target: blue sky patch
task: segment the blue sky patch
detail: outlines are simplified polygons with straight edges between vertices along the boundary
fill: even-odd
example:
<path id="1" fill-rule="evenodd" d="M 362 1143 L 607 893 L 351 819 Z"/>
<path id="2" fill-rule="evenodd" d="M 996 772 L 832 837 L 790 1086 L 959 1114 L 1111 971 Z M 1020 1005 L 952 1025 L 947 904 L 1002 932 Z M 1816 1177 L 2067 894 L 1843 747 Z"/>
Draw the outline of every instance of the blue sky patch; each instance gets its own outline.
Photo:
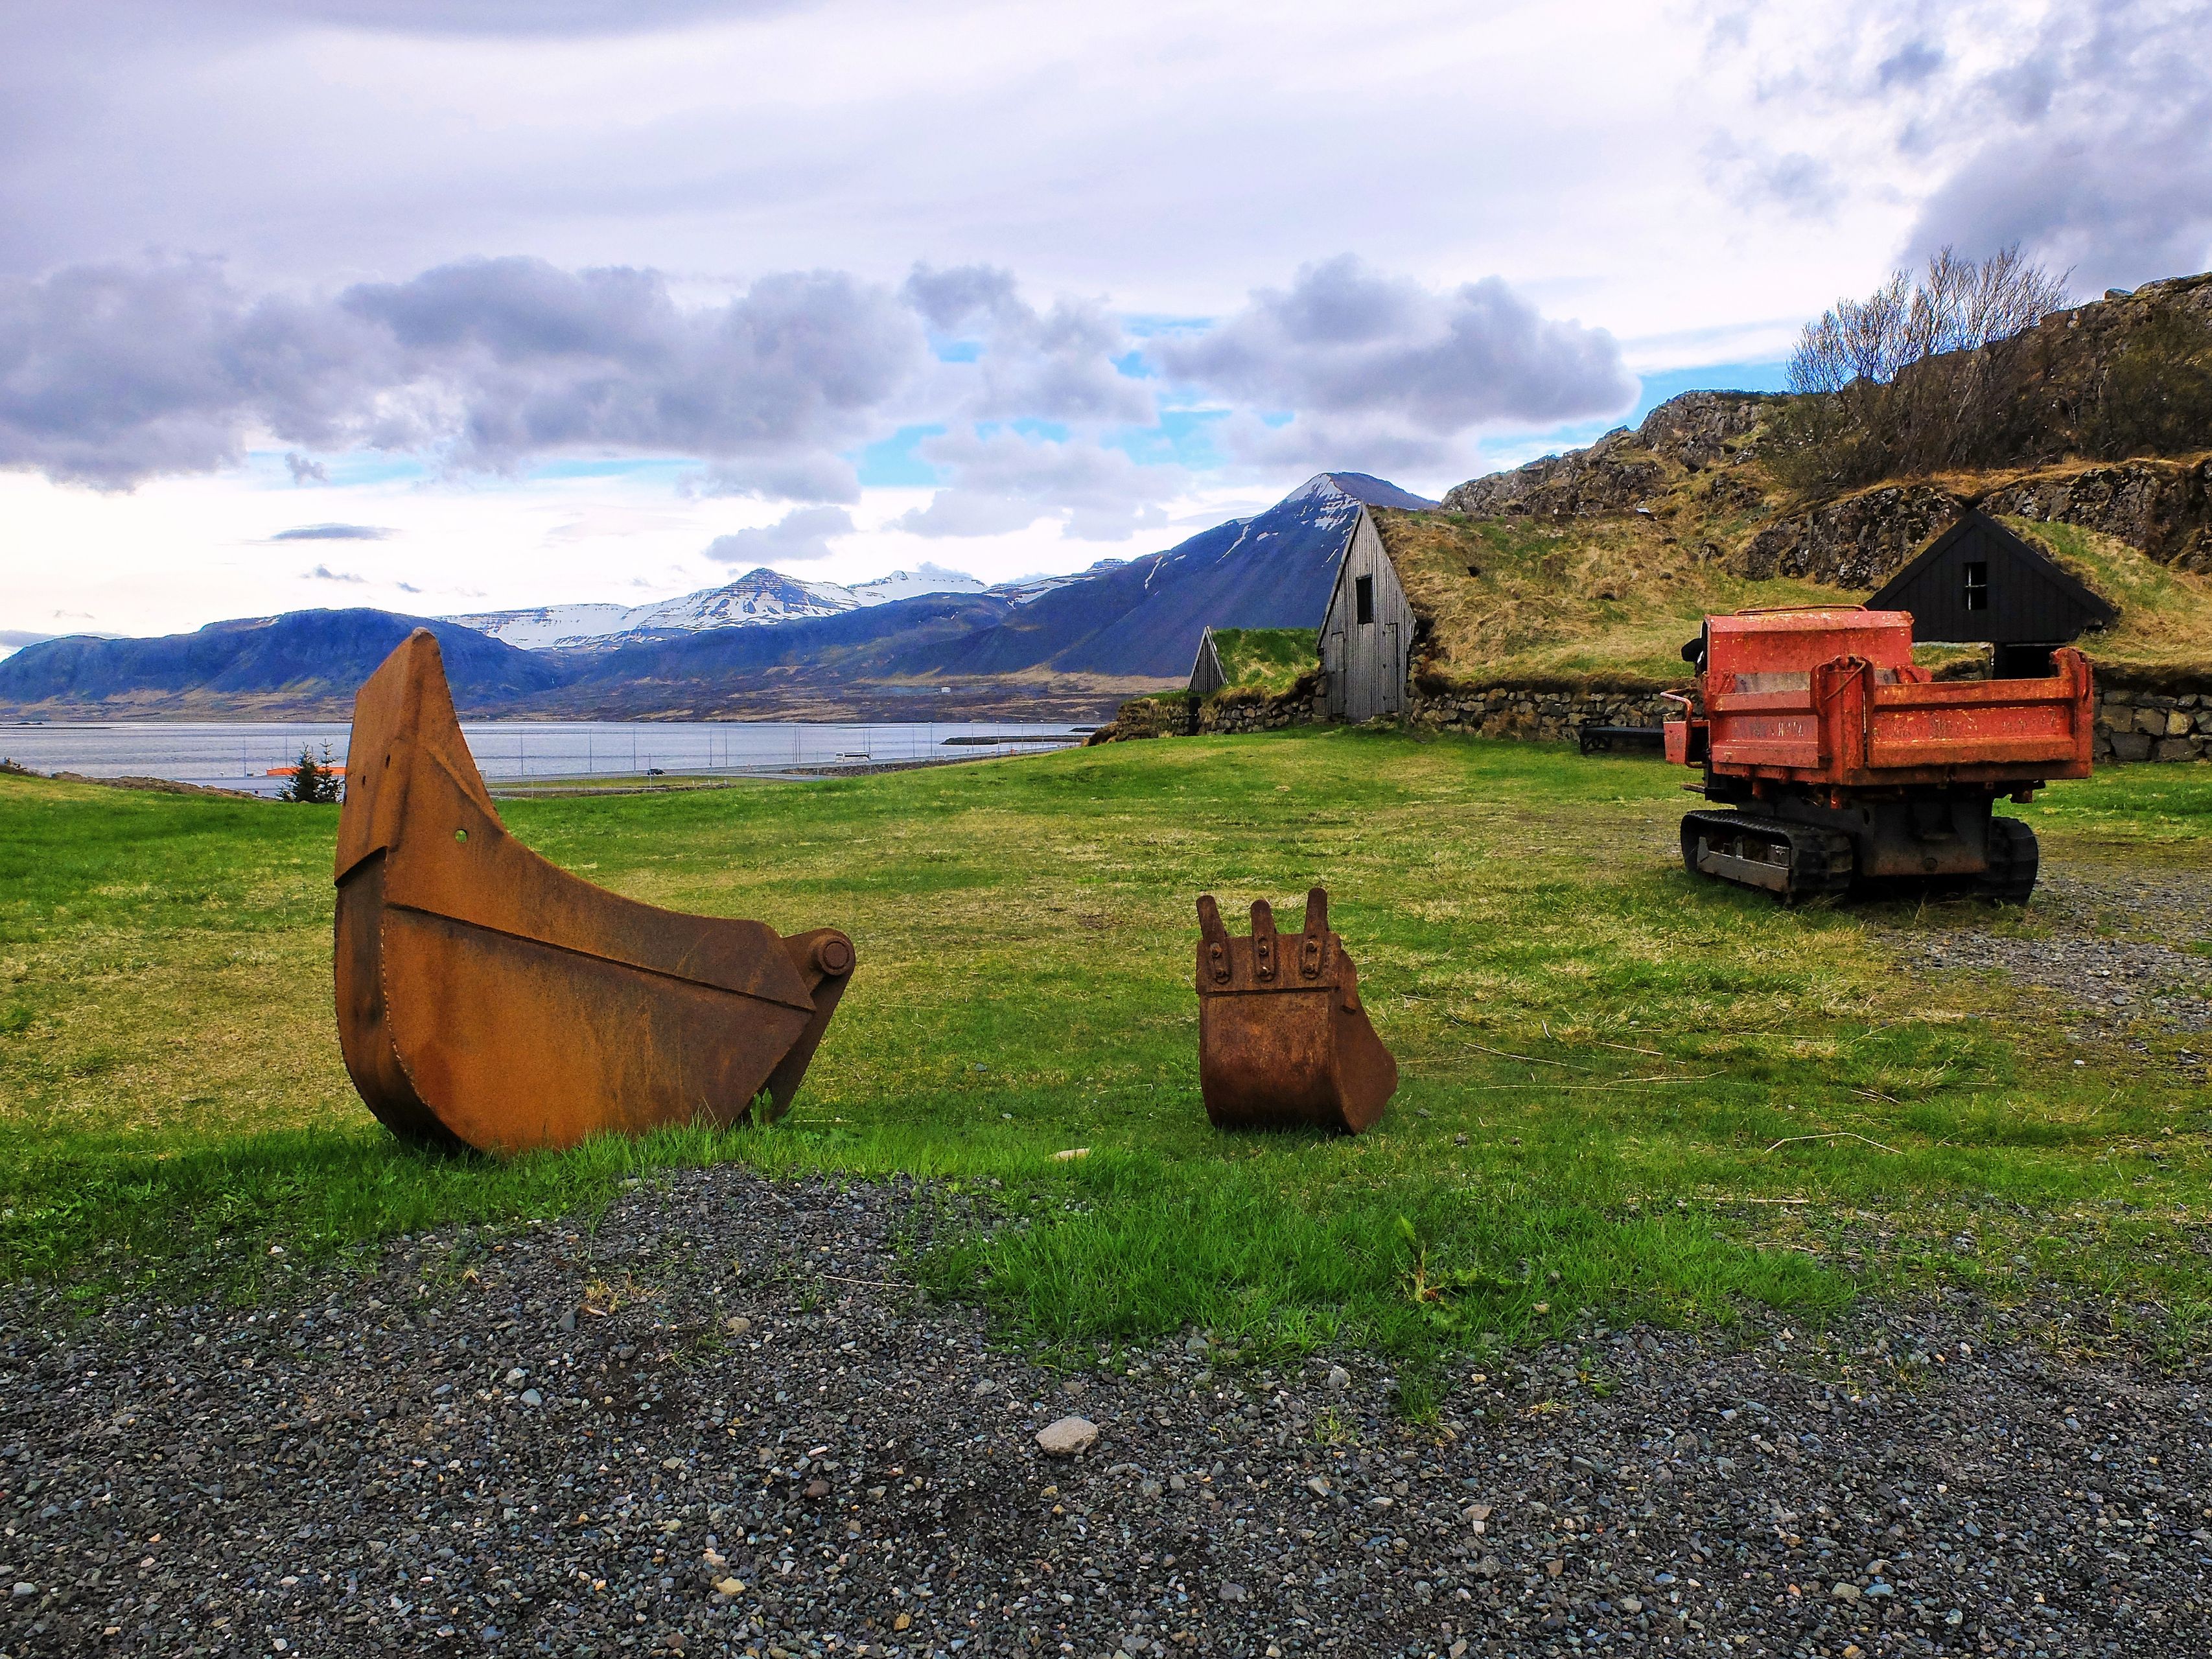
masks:
<path id="1" fill-rule="evenodd" d="M 1641 377 L 1641 391 L 1637 403 L 1626 422 L 1635 425 L 1661 403 L 1692 390 L 1727 390 L 1756 392 L 1780 392 L 1787 389 L 1787 363 L 1778 362 L 1721 363 L 1667 371 Z"/>
<path id="2" fill-rule="evenodd" d="M 948 428 L 942 423 L 926 423 L 902 427 L 891 436 L 865 447 L 851 457 L 862 488 L 936 488 L 945 481 L 944 471 L 918 454 L 917 447 L 922 440 L 943 434 Z"/>
<path id="3" fill-rule="evenodd" d="M 1214 441 L 1214 428 L 1229 411 L 1217 409 L 1162 409 L 1156 427 L 1121 427 L 1101 436 L 1103 446 L 1121 450 L 1140 465 L 1176 465 L 1199 473 L 1219 468 L 1225 461 Z"/>
<path id="4" fill-rule="evenodd" d="M 1201 332 L 1213 326 L 1218 319 L 1206 316 L 1181 316 L 1162 313 L 1123 314 L 1121 320 L 1125 330 L 1133 337 L 1146 339 L 1169 335 L 1181 335 Z"/>

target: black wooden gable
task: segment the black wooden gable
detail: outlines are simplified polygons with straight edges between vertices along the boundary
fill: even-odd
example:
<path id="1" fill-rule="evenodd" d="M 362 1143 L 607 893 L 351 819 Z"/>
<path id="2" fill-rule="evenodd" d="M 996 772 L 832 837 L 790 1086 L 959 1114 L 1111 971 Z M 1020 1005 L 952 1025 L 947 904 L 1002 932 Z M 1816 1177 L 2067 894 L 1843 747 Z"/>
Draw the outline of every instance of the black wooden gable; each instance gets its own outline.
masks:
<path id="1" fill-rule="evenodd" d="M 2118 618 L 2116 609 L 2075 578 L 2039 550 L 1979 509 L 1970 509 L 1865 602 L 1869 609 L 1911 611 L 1915 641 L 2051 646 L 2073 641 L 2087 628 L 2108 626 Z"/>

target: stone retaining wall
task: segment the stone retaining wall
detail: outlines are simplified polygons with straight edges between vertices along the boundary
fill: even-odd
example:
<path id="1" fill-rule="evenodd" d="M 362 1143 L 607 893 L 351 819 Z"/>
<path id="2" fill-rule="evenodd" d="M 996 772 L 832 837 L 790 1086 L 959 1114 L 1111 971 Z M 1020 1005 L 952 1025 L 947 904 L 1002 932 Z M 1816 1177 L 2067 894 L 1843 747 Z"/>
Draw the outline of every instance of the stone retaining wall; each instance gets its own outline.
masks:
<path id="1" fill-rule="evenodd" d="M 1668 703 L 1656 690 L 1504 685 L 1474 688 L 1417 686 L 1411 699 L 1410 720 L 1426 728 L 1542 741 L 1571 741 L 1582 725 L 1656 726 L 1671 712 L 1679 716 L 1681 705 Z"/>
<path id="2" fill-rule="evenodd" d="M 1674 708 L 1653 691 L 1508 685 L 1473 688 L 1416 684 L 1411 695 L 1408 723 L 1425 728 L 1534 740 L 1573 741 L 1584 723 L 1654 726 Z M 1303 685 L 1290 693 L 1272 697 L 1231 693 L 1197 702 L 1177 698 L 1139 698 L 1123 703 L 1114 721 L 1091 735 L 1091 744 L 1157 737 L 1254 732 L 1327 722 L 1326 699 L 1319 688 Z"/>
<path id="3" fill-rule="evenodd" d="M 2193 761 L 2212 757 L 2212 688 L 2183 692 L 2139 690 L 2112 685 L 2099 691 L 2094 757 L 2100 763 Z"/>
<path id="4" fill-rule="evenodd" d="M 1327 708 L 1316 677 L 1309 677 L 1286 693 L 1273 695 L 1234 688 L 1200 701 L 1178 696 L 1142 697 L 1124 702 L 1113 721 L 1093 732 L 1086 741 L 1092 744 L 1159 737 L 1249 733 L 1325 722 Z"/>
<path id="5" fill-rule="evenodd" d="M 1291 726 L 1322 723 L 1326 718 L 1326 704 L 1318 690 L 1302 686 L 1280 696 L 1222 694 L 1198 704 L 1191 728 L 1197 733 L 1236 733 L 1280 729 Z"/>
<path id="6" fill-rule="evenodd" d="M 1583 724 L 1653 726 L 1680 709 L 1653 690 L 1510 684 L 1467 688 L 1431 684 L 1413 689 L 1408 723 L 1423 728 L 1534 741 L 1572 741 Z M 2102 685 L 2098 696 L 2094 755 L 2100 764 L 2212 760 L 2212 684 L 2192 690 L 2141 689 L 2118 683 Z M 1318 690 L 1303 687 L 1282 696 L 1230 696 L 1195 702 L 1182 699 L 1139 698 L 1123 704 L 1115 721 L 1091 735 L 1093 744 L 1150 737 L 1254 732 L 1326 722 L 1325 700 Z"/>

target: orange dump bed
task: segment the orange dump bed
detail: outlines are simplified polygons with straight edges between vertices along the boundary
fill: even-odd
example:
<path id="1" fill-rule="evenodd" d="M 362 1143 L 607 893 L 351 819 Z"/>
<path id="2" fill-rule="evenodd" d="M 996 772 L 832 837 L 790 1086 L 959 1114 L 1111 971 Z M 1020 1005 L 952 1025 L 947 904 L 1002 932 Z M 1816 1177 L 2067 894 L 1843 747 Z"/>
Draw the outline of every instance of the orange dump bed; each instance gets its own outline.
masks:
<path id="1" fill-rule="evenodd" d="M 2053 651 L 2053 675 L 2045 678 L 1936 683 L 1911 660 L 1911 613 L 1838 608 L 1712 617 L 1707 623 L 1702 720 L 1670 722 L 1665 732 L 1670 760 L 1692 760 L 1692 727 L 1699 726 L 1714 774 L 1840 787 L 2027 781 L 2089 775 L 2094 717 L 2091 674 L 2085 659 L 2071 648 Z"/>

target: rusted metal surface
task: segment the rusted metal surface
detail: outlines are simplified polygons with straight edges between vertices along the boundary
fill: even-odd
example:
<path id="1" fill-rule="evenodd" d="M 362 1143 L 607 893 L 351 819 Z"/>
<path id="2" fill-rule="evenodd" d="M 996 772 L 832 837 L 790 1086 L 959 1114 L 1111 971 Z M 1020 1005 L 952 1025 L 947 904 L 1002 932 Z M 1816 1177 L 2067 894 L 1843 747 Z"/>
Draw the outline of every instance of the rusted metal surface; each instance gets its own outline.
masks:
<path id="1" fill-rule="evenodd" d="M 617 896 L 564 872 L 514 840 L 502 826 L 462 738 L 434 635 L 418 629 L 368 679 L 356 698 L 335 872 L 337 1015 L 344 1060 L 364 1102 L 394 1132 L 410 1139 L 505 1153 L 573 1146 L 592 1135 L 696 1121 L 725 1127 L 745 1117 L 764 1093 L 769 1117 L 787 1109 L 855 965 L 851 940 L 833 928 L 784 938 L 761 922 L 672 913 Z"/>
<path id="2" fill-rule="evenodd" d="M 1729 775 L 1845 789 L 2037 781 L 2090 775 L 2094 690 L 2087 659 L 2070 647 L 2051 652 L 2052 674 L 2038 678 L 1936 683 L 1913 662 L 1911 613 L 1838 607 L 1711 617 L 1706 621 L 1702 718 L 1682 722 L 1680 734 L 1669 731 L 1670 754 L 1687 757 L 1701 734 L 1714 771 Z"/>
<path id="3" fill-rule="evenodd" d="M 1358 1133 L 1378 1121 L 1397 1084 L 1397 1067 L 1359 1003 L 1355 965 L 1328 925 L 1327 891 L 1317 886 L 1310 890 L 1304 930 L 1297 935 L 1279 936 L 1267 901 L 1254 902 L 1250 936 L 1231 938 L 1210 894 L 1197 900 L 1201 933 L 1196 957 L 1196 985 L 1200 1007 L 1200 1077 L 1206 1110 L 1215 1127 L 1226 1129 L 1310 1127 Z"/>
<path id="4" fill-rule="evenodd" d="M 1737 811 L 1692 812 L 1682 821 L 1682 857 L 1690 872 L 1772 891 L 1786 902 L 1841 896 L 1868 882 L 1971 883 L 1974 890 L 2003 902 L 2025 902 L 2034 885 L 2039 860 L 2032 830 L 1992 814 L 1997 796 L 2025 800 L 2048 781 L 2091 775 L 2094 686 L 2087 660 L 2070 647 L 2052 649 L 2046 677 L 1938 683 L 1912 660 L 1911 614 L 1840 605 L 1712 616 L 1684 654 L 1699 664 L 1700 707 L 1664 726 L 1668 759 L 1704 768 L 1704 796 Z"/>

